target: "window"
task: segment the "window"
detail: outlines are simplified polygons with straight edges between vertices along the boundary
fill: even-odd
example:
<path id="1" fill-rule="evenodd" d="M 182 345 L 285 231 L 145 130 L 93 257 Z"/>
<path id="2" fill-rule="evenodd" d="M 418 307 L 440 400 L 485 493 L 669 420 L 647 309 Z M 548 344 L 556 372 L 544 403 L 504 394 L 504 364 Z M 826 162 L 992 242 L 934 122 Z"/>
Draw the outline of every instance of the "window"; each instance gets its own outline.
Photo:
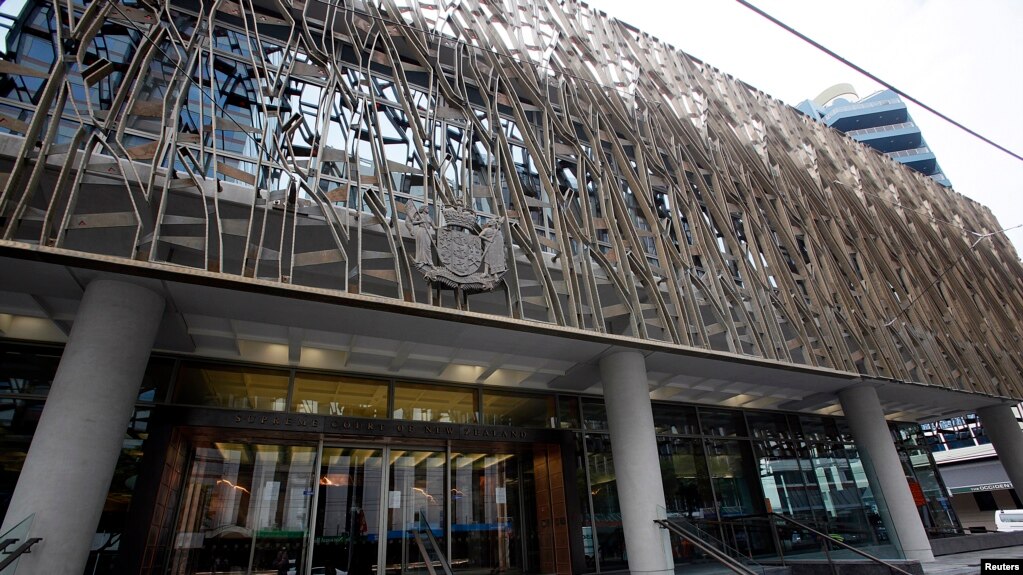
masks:
<path id="1" fill-rule="evenodd" d="M 715 410 L 707 409 L 700 409 L 700 419 L 702 426 L 704 435 L 726 437 L 743 436 L 747 436 L 745 423 L 742 412 L 738 411 Z"/>
<path id="2" fill-rule="evenodd" d="M 267 370 L 244 367 L 223 366 L 211 367 L 185 364 L 181 367 L 177 382 L 175 397 L 176 402 L 185 404 L 273 411 L 285 411 L 289 380 L 288 372 Z"/>
<path id="3" fill-rule="evenodd" d="M 694 435 L 699 433 L 695 408 L 690 406 L 654 404 L 652 408 L 655 430 L 658 435 L 671 434 Z"/>
<path id="4" fill-rule="evenodd" d="M 295 375 L 295 387 L 291 404 L 291 408 L 293 412 L 365 418 L 383 418 L 387 416 L 388 382 L 340 376 L 300 373 Z"/>
<path id="5" fill-rule="evenodd" d="M 434 422 L 477 423 L 476 398 L 476 391 L 472 389 L 451 387 L 447 388 L 435 385 L 423 384 L 395 383 L 393 419 Z"/>
<path id="6" fill-rule="evenodd" d="M 519 427 L 545 428 L 554 427 L 555 419 L 555 402 L 554 397 L 548 396 L 530 395 L 484 391 L 483 398 L 483 424 L 492 425 L 505 425 Z"/>

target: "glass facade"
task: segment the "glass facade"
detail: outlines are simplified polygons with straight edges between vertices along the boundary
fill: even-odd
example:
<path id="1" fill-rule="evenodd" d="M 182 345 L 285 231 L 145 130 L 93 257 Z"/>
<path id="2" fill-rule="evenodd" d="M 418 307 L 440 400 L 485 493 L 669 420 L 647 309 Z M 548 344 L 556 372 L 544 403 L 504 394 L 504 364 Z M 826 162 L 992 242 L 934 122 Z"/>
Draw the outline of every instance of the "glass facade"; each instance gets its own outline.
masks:
<path id="1" fill-rule="evenodd" d="M 183 493 L 170 562 L 170 573 L 236 573 L 267 572 L 282 565 L 300 570 L 308 543 L 309 495 L 315 484 L 315 447 L 294 445 L 246 444 L 203 442 L 193 448 L 191 469 Z"/>
<path id="2" fill-rule="evenodd" d="M 0 341 L 0 516 L 6 515 L 11 498 L 58 366 L 61 348 L 13 343 Z M 155 400 L 164 401 L 176 361 L 168 358 L 153 357 L 140 385 L 138 401 L 126 428 L 121 450 L 90 552 L 86 573 L 113 573 L 122 535 L 126 526 L 149 431 L 149 421 Z"/>
<path id="3" fill-rule="evenodd" d="M 915 497 L 923 525 L 932 533 L 938 535 L 957 532 L 959 525 L 952 508 L 951 502 L 946 494 L 949 493 L 939 475 L 931 457 L 926 437 L 921 431 L 920 425 L 894 424 L 892 432 L 905 473 Z"/>
<path id="4" fill-rule="evenodd" d="M 924 443 L 933 452 L 938 452 L 979 445 L 990 444 L 990 439 L 986 433 L 983 423 L 976 414 L 971 413 L 958 417 L 923 423 L 919 426 L 923 429 Z M 1016 404 L 1012 409 L 1021 426 L 1023 426 L 1023 404 Z"/>
<path id="5" fill-rule="evenodd" d="M 295 377 L 294 390 L 291 402 L 291 408 L 293 412 L 364 418 L 385 418 L 387 413 L 388 391 L 387 386 L 381 385 L 379 381 L 323 374 L 297 373 Z"/>
<path id="6" fill-rule="evenodd" d="M 392 409 L 392 419 L 449 423 L 479 423 L 478 391 L 472 388 L 452 387 L 445 387 L 428 384 L 408 383 L 399 383 L 394 386 L 394 405 Z"/>
<path id="7" fill-rule="evenodd" d="M 287 371 L 269 370 L 230 366 L 214 366 L 185 363 L 180 366 L 175 391 L 174 402 L 189 405 L 261 410 L 266 411 L 286 411 L 289 382 L 289 375 Z"/>
<path id="8" fill-rule="evenodd" d="M 372 572 L 377 566 L 379 539 L 377 535 L 380 521 L 380 501 L 383 472 L 383 455 L 381 449 L 361 448 L 325 447 L 321 456 L 322 462 L 320 467 L 312 565 L 323 567 L 325 573 L 345 572 L 354 574 Z"/>
<path id="9" fill-rule="evenodd" d="M 535 510 L 519 501 L 534 486 L 533 465 L 521 455 L 472 450 L 388 449 L 376 447 L 323 447 L 317 475 L 316 445 L 278 435 L 273 441 L 201 440 L 193 443 L 168 565 L 173 571 L 269 569 L 285 556 L 290 564 L 334 565 L 335 569 L 371 572 L 381 556 L 390 565 L 420 553 L 405 527 L 412 523 L 450 525 L 436 533 L 437 541 L 463 562 L 453 567 L 503 566 L 525 572 L 540 562 L 539 543 L 521 526 L 537 522 Z M 152 409 L 166 403 L 210 407 L 376 418 L 391 414 L 394 419 L 571 430 L 577 438 L 578 524 L 588 572 L 625 569 L 628 559 L 603 399 L 570 394 L 540 394 L 479 385 L 446 385 L 286 369 L 217 364 L 153 357 L 129 428 L 90 559 L 89 572 L 112 574 L 146 443 Z M 847 426 L 840 418 L 661 403 L 652 404 L 667 516 L 688 521 L 748 555 L 793 554 L 819 552 L 819 543 L 798 530 L 779 529 L 777 539 L 766 530 L 762 514 L 772 511 L 795 518 L 848 543 L 884 551 L 888 539 Z M 57 366 L 60 349 L 3 343 L 0 370 L 0 510 L 6 509 Z M 919 487 L 921 519 L 934 535 L 958 527 L 918 425 L 897 424 L 891 429 L 910 484 Z M 672 541 L 677 564 L 704 560 L 692 546 Z M 449 507 L 440 504 L 444 492 L 451 494 Z M 390 509 L 387 502 L 406 502 Z"/>

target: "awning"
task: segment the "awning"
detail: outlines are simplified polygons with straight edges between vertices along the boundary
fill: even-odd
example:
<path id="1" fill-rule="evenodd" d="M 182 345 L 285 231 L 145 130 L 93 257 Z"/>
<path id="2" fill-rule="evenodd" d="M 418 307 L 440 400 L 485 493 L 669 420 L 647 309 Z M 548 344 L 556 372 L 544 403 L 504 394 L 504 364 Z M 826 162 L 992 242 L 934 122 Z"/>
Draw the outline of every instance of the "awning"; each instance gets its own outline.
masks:
<path id="1" fill-rule="evenodd" d="M 969 462 L 938 467 L 939 472 L 951 494 L 1011 489 L 1013 486 L 999 460 L 993 459 L 989 460 Z"/>

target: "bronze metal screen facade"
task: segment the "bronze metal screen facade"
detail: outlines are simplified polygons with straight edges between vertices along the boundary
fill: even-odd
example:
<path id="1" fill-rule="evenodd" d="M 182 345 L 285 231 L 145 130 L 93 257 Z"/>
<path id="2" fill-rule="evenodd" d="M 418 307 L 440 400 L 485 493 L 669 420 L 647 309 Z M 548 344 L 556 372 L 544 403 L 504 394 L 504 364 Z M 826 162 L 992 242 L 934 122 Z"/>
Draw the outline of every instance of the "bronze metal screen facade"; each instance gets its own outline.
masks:
<path id="1" fill-rule="evenodd" d="M 572 1 L 254 1 L 30 2 L 9 37 L 13 61 L 0 62 L 0 233 L 9 249 L 96 254 L 128 262 L 412 303 L 714 351 L 1023 399 L 1023 267 L 1004 236 L 977 237 L 1000 228 L 988 210 L 656 39 Z M 502 278 L 454 292 L 421 273 L 448 209 L 460 214 L 465 235 L 495 229 L 504 254 L 482 265 L 507 267 Z M 424 213 L 427 229 L 404 221 Z"/>

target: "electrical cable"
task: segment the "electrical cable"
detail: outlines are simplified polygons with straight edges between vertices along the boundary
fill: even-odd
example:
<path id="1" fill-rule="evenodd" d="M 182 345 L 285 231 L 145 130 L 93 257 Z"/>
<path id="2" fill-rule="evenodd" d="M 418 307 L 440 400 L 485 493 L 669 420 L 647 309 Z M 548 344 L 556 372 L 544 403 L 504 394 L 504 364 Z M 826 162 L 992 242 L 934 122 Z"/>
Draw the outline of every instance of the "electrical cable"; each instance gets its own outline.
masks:
<path id="1" fill-rule="evenodd" d="M 765 18 L 778 26 L 840 62 L 924 109 L 958 128 L 1018 160 L 1023 161 L 1023 156 L 995 142 L 931 107 L 866 70 L 798 31 L 745 0 L 736 0 L 737 2 Z"/>

